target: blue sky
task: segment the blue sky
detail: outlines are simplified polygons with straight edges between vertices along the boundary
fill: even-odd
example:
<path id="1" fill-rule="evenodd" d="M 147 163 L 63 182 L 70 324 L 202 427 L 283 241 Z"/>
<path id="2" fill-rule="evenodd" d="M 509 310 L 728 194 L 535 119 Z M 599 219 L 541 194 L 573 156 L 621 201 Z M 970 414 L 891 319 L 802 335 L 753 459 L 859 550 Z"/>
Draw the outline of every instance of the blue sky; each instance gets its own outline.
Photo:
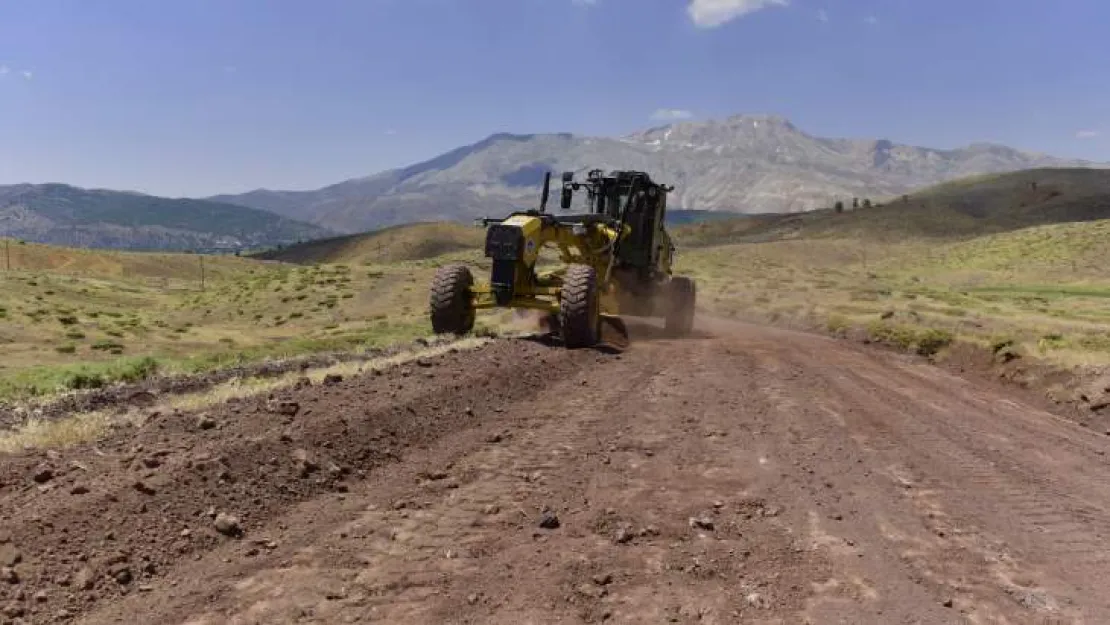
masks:
<path id="1" fill-rule="evenodd" d="M 430 0 L 0 0 L 0 183 L 51 181 L 179 196 L 196 196 L 258 188 L 309 189 L 421 160 L 496 132 L 569 132 L 613 135 L 659 124 L 659 117 L 717 118 L 739 113 L 774 113 L 817 135 L 879 138 L 939 148 L 987 140 L 1059 155 L 1110 161 L 1110 2 L 1101 0 Z"/>

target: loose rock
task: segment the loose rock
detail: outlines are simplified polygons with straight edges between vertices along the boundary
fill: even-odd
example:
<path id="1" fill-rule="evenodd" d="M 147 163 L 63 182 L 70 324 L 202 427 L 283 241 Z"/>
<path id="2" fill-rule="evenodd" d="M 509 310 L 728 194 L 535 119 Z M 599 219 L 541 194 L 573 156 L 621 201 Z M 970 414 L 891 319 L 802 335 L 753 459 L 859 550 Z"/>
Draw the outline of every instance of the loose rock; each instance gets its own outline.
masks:
<path id="1" fill-rule="evenodd" d="M 330 386 L 338 384 L 344 380 L 343 376 L 338 374 L 327 374 L 322 381 L 325 386 Z"/>
<path id="2" fill-rule="evenodd" d="M 95 584 L 95 575 L 91 568 L 85 567 L 77 572 L 73 579 L 74 586 L 82 590 L 89 590 L 93 588 Z"/>
<path id="3" fill-rule="evenodd" d="M 751 606 L 760 609 L 766 609 L 770 607 L 769 601 L 761 594 L 752 592 L 746 596 L 746 602 Z"/>
<path id="4" fill-rule="evenodd" d="M 297 474 L 301 477 L 306 477 L 319 469 L 319 465 L 312 459 L 308 451 L 304 449 L 298 449 L 293 452 L 293 457 Z"/>
<path id="5" fill-rule="evenodd" d="M 7 544 L 0 546 L 0 567 L 14 567 L 22 561 L 22 555 L 20 551 L 10 544 Z"/>
<path id="6" fill-rule="evenodd" d="M 592 584 L 584 583 L 576 587 L 576 592 L 584 596 L 596 599 L 604 597 L 607 593 L 606 589 Z"/>
<path id="7" fill-rule="evenodd" d="M 133 488 L 141 493 L 148 495 L 152 495 L 156 493 L 155 489 L 144 482 L 140 480 L 141 481 L 137 481 L 133 484 Z"/>
<path id="8" fill-rule="evenodd" d="M 215 429 L 218 424 L 217 420 L 208 414 L 200 414 L 197 419 L 197 426 L 203 430 Z"/>
<path id="9" fill-rule="evenodd" d="M 546 529 L 554 529 L 560 527 L 560 521 L 557 516 L 553 511 L 548 510 L 543 512 L 540 519 L 539 524 L 540 527 Z"/>
<path id="10" fill-rule="evenodd" d="M 713 519 L 707 516 L 703 515 L 698 517 L 691 517 L 689 520 L 690 527 L 710 531 L 714 530 L 715 525 Z"/>
<path id="11" fill-rule="evenodd" d="M 242 530 L 240 520 L 235 516 L 220 512 L 216 517 L 213 523 L 216 530 L 224 535 L 231 536 L 238 536 L 242 534 Z"/>
<path id="12" fill-rule="evenodd" d="M 299 403 L 293 401 L 269 400 L 266 405 L 268 410 L 271 412 L 287 416 L 294 416 L 300 411 L 300 407 Z"/>
<path id="13" fill-rule="evenodd" d="M 38 466 L 32 475 L 32 479 L 37 483 L 45 483 L 51 480 L 55 475 L 53 469 L 48 466 Z"/>

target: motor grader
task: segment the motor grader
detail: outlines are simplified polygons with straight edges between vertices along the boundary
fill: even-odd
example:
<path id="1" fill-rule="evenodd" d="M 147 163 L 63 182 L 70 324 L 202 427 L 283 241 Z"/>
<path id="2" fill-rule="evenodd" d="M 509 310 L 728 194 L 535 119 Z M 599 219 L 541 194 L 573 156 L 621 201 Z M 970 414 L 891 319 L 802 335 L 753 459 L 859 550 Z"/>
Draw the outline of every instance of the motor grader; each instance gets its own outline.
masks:
<path id="1" fill-rule="evenodd" d="M 697 285 L 691 278 L 672 274 L 675 247 L 665 225 L 667 194 L 675 188 L 654 182 L 647 173 L 636 171 L 604 171 L 597 169 L 589 171 L 585 181 L 575 181 L 573 172 L 564 172 L 559 202 L 564 212 L 571 210 L 576 192 L 585 190 L 587 211 L 557 215 L 547 212 L 552 173 L 545 173 L 539 208 L 514 212 L 502 219 L 480 219 L 486 230 L 484 255 L 492 261 L 488 280 L 476 281 L 465 264 L 449 264 L 438 269 L 430 289 L 430 321 L 435 333 L 463 335 L 473 330 L 477 310 L 497 308 L 538 310 L 547 313 L 553 330 L 567 348 L 591 347 L 600 342 L 603 317 L 624 328 L 620 316 L 664 318 L 665 331 L 672 336 L 687 335 L 693 327 Z M 548 271 L 537 270 L 542 248 L 557 248 L 561 265 Z"/>

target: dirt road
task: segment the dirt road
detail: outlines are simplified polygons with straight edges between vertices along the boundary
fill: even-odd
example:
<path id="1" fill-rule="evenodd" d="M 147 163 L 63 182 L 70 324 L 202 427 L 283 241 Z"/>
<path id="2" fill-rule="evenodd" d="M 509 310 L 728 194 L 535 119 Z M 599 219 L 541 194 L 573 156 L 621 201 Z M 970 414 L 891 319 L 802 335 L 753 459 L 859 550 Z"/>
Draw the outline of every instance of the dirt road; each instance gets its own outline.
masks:
<path id="1" fill-rule="evenodd" d="M 633 326 L 633 344 L 622 353 L 564 350 L 528 340 L 505 341 L 368 376 L 300 388 L 195 415 L 167 413 L 87 448 L 9 458 L 0 472 L 0 607 L 7 622 L 188 624 L 363 623 L 1093 623 L 1110 623 L 1110 458 L 1110 438 L 1053 416 L 1002 388 L 962 379 L 912 359 L 814 336 L 716 322 L 686 341 L 662 340 L 648 327 Z"/>

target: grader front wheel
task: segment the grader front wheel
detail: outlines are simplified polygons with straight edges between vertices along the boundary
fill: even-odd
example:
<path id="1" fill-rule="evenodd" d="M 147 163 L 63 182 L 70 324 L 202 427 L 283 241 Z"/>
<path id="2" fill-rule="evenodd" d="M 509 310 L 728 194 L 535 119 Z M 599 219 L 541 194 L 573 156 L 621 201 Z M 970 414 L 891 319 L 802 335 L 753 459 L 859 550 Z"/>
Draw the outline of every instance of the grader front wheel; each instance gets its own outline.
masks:
<path id="1" fill-rule="evenodd" d="M 575 264 L 568 267 L 560 294 L 559 326 L 565 346 L 570 349 L 594 346 L 600 339 L 600 328 L 601 324 L 600 303 L 596 270 L 592 266 Z"/>
<path id="2" fill-rule="evenodd" d="M 473 329 L 476 313 L 471 299 L 470 290 L 474 282 L 469 268 L 460 264 L 450 264 L 438 269 L 433 280 L 430 297 L 430 312 L 433 330 L 437 334 L 446 334 L 465 335 Z"/>

